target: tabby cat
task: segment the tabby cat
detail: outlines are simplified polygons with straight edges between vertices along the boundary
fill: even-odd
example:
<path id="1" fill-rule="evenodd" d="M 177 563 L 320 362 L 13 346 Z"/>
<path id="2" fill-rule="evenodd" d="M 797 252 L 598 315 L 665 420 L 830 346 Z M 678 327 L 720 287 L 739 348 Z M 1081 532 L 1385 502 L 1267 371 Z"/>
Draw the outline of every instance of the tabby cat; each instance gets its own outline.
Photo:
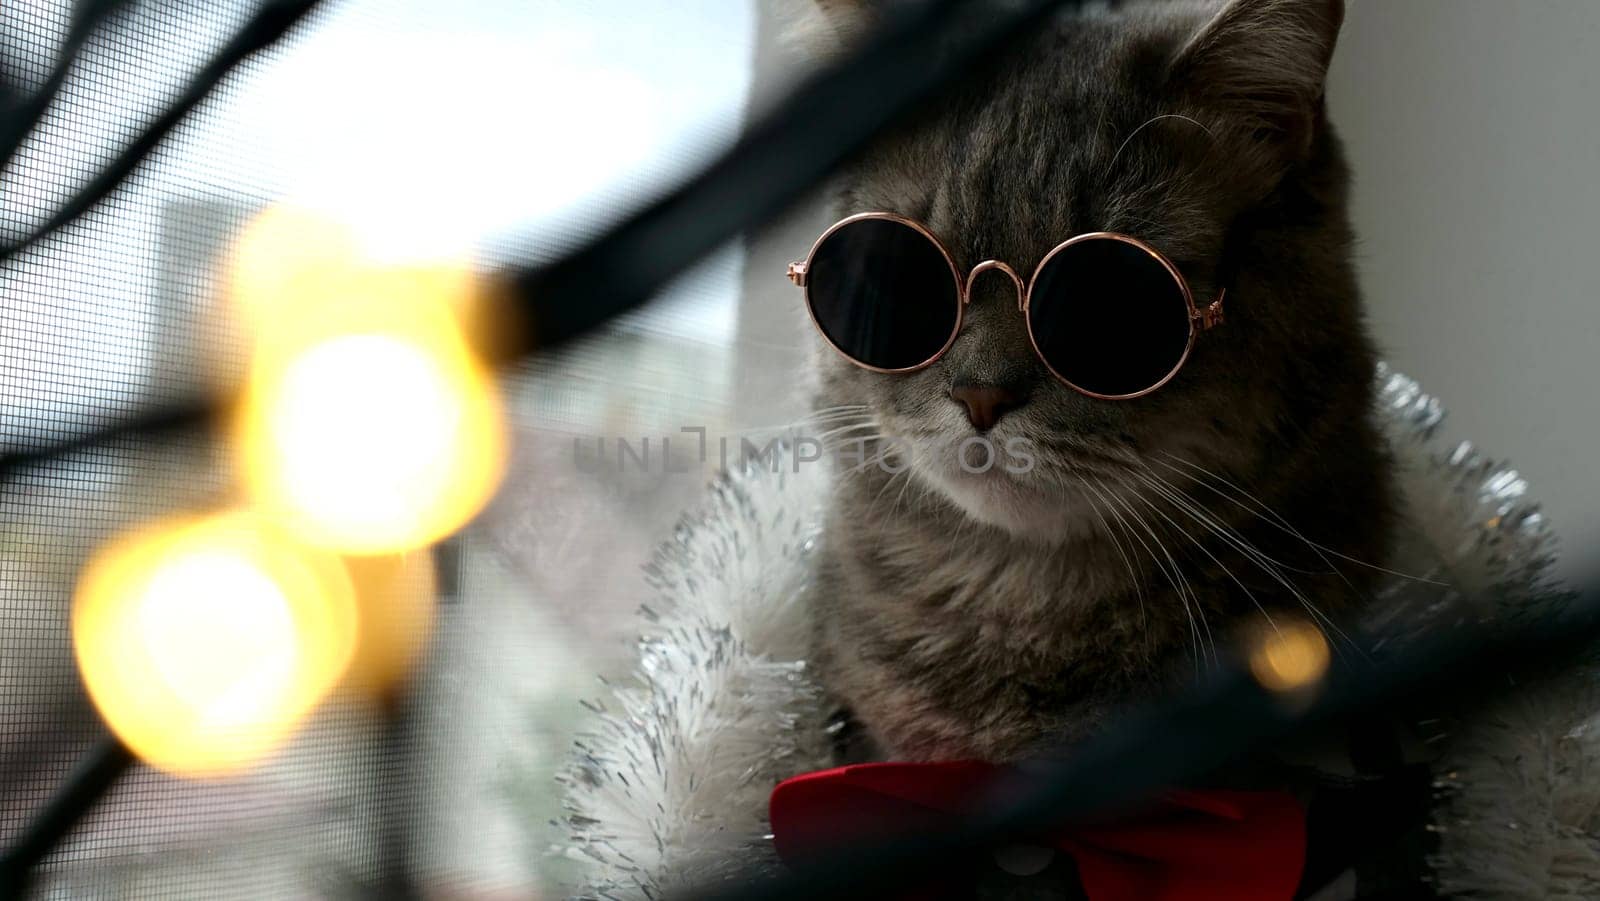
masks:
<path id="1" fill-rule="evenodd" d="M 847 759 L 1014 761 L 1101 729 L 1112 711 L 1194 681 L 1240 633 L 1288 620 L 1318 622 L 1350 616 L 1369 598 L 1373 570 L 1350 562 L 1383 560 L 1394 520 L 1391 475 L 1372 412 L 1375 362 L 1352 265 L 1347 166 L 1325 113 L 1324 81 L 1344 15 L 1341 0 L 1174 0 L 1107 5 L 1063 15 L 864 153 L 840 179 L 836 214 L 891 213 L 920 223 L 946 247 L 963 276 L 985 260 L 1004 260 L 1025 278 L 1049 250 L 1074 235 L 1116 231 L 1146 242 L 1170 259 L 1201 299 L 1226 293 L 1226 324 L 1206 332 L 1176 376 L 1157 391 L 1128 401 L 1090 398 L 1055 379 L 1031 346 L 1014 281 L 995 273 L 976 276 L 960 335 L 934 365 L 891 375 L 859 367 L 817 340 L 815 413 L 838 442 L 864 442 L 864 465 L 841 467 L 826 519 L 816 602 L 815 666 L 841 712 Z M 1035 461 L 1027 472 L 963 466 L 951 447 L 980 434 L 998 444 L 1025 439 Z M 846 42 L 884 11 L 870 0 L 824 2 L 812 43 Z"/>

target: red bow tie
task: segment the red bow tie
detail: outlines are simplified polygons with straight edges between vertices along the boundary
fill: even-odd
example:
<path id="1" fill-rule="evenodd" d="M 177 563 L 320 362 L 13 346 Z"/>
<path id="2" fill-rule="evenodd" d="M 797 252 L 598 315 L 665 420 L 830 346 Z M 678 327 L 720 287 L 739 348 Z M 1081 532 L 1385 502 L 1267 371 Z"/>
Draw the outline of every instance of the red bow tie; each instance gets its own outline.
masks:
<path id="1" fill-rule="evenodd" d="M 1279 792 L 1171 792 L 1136 816 L 1059 830 L 1027 840 L 1070 854 L 1089 901 L 1293 901 L 1305 861 L 1306 835 L 1304 810 L 1294 796 Z M 770 812 L 776 849 L 785 861 L 870 837 L 885 837 L 924 830 L 944 816 L 971 811 L 1007 774 L 1007 769 L 975 761 L 919 764 L 867 764 L 811 773 L 783 781 L 771 795 Z"/>

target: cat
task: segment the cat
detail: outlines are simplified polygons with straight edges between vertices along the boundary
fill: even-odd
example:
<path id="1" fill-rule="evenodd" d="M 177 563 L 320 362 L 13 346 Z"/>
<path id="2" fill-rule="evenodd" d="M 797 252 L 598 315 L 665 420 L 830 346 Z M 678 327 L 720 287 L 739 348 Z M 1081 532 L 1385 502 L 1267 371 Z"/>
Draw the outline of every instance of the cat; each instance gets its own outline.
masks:
<path id="1" fill-rule="evenodd" d="M 1353 270 L 1347 168 L 1324 107 L 1324 83 L 1344 16 L 1339 0 L 1150 0 L 1067 10 L 867 147 L 840 175 L 834 214 L 897 214 L 920 224 L 949 250 L 955 275 L 981 268 L 956 338 L 937 351 L 955 292 L 939 277 L 898 268 L 909 258 L 944 265 L 921 238 L 872 218 L 865 244 L 822 244 L 787 273 L 810 301 L 814 408 L 795 442 L 793 471 L 747 465 L 723 477 L 650 564 L 661 599 L 642 620 L 638 685 L 614 688 L 615 705 L 565 772 L 570 857 L 593 861 L 592 897 L 669 897 L 776 867 L 796 824 L 773 800 L 787 780 L 836 788 L 835 776 L 804 776 L 843 762 L 974 760 L 1003 764 L 1077 750 L 1116 723 L 1121 709 L 1183 690 L 1213 672 L 1228 649 L 1271 637 L 1272 625 L 1317 626 L 1346 678 L 1372 662 L 1406 657 L 1410 641 L 1556 617 L 1572 596 L 1550 577 L 1554 543 L 1521 476 L 1465 446 L 1447 447 L 1437 433 L 1444 410 L 1415 383 L 1376 364 Z M 1593 666 L 1557 660 L 1507 667 L 1484 659 L 1470 693 L 1397 695 L 1383 708 L 1330 719 L 1181 786 L 1294 792 L 1305 819 L 1302 845 L 1288 804 L 1265 826 L 1302 849 L 1294 898 L 1600 897 L 1600 745 L 1592 716 L 1600 702 Z M 1171 381 L 1133 400 L 1098 400 L 1057 383 L 1033 351 L 1013 280 L 993 260 L 1026 274 L 1060 242 L 1096 230 L 1120 231 L 1166 251 L 1204 306 L 1226 291 L 1225 322 L 1205 331 Z M 1078 858 L 1041 847 L 997 848 L 917 863 L 930 887 L 979 898 L 1083 898 Z M 827 53 L 868 31 L 894 0 L 826 0 L 808 42 Z M 952 451 L 976 438 L 1031 466 L 962 466 Z M 898 270 L 928 286 L 929 319 L 877 279 Z M 1285 872 L 1243 871 L 1208 840 L 1184 844 L 1218 872 L 1288 878 Z M 1357 655 L 1336 623 L 1349 621 L 1383 645 Z M 800 797 L 836 806 L 843 834 L 865 811 L 803 790 Z M 1091 355 L 1106 361 L 1138 340 L 1108 334 Z M 886 298 L 900 306 L 857 317 L 853 302 Z M 850 255 L 895 241 L 896 258 Z"/>
<path id="2" fill-rule="evenodd" d="M 1025 760 L 1095 734 L 1116 710 L 1194 682 L 1236 638 L 1293 619 L 1322 623 L 1348 618 L 1369 601 L 1375 572 L 1347 561 L 1383 561 L 1397 513 L 1389 461 L 1372 414 L 1375 360 L 1352 263 L 1347 164 L 1325 111 L 1324 82 L 1344 16 L 1341 0 L 1173 0 L 1109 5 L 1061 16 L 862 154 L 839 179 L 836 216 L 887 211 L 922 223 L 949 248 L 960 273 L 994 258 L 1026 275 L 1058 243 L 1085 232 L 1124 232 L 1163 250 L 1203 299 L 1226 290 L 1227 324 L 1206 334 L 1175 379 L 1149 396 L 1120 402 L 1088 398 L 1057 382 L 1032 351 L 1013 283 L 993 275 L 977 278 L 961 334 L 938 363 L 909 375 L 860 369 L 816 341 L 814 410 L 866 463 L 840 467 L 826 516 L 816 578 L 813 667 L 838 711 L 839 761 Z M 950 449 L 974 435 L 996 444 L 1025 440 L 1035 463 L 1025 474 L 997 466 L 975 474 Z M 864 32 L 885 8 L 868 0 L 824 3 L 825 37 Z M 991 878 L 985 897 L 1059 896 L 1072 879 L 996 888 Z M 1004 406 L 978 410 L 972 389 Z"/>
<path id="3" fill-rule="evenodd" d="M 1171 256 L 1200 298 L 1227 289 L 1228 323 L 1206 334 L 1174 381 L 1149 396 L 1125 402 L 1090 399 L 1055 381 L 1031 350 L 1012 284 L 998 277 L 978 279 L 962 332 L 940 362 L 913 375 L 867 372 L 817 344 L 815 411 L 857 411 L 866 454 L 901 458 L 898 466 L 843 466 L 826 518 L 819 572 L 814 660 L 821 679 L 879 758 L 1015 760 L 1096 731 L 1110 711 L 1194 679 L 1239 632 L 1288 618 L 1343 618 L 1365 603 L 1372 571 L 1329 561 L 1381 561 L 1393 526 L 1391 475 L 1371 411 L 1375 361 L 1352 265 L 1346 162 L 1325 114 L 1324 82 L 1344 13 L 1339 0 L 1167 1 L 1065 15 L 866 152 L 840 179 L 837 214 L 887 210 L 923 222 L 949 247 L 963 273 L 984 259 L 1003 259 L 1025 274 L 1057 243 L 1084 232 L 1123 231 Z M 975 475 L 948 448 L 980 433 L 997 442 L 1025 438 L 1037 463 L 1024 475 L 997 466 Z M 958 388 L 993 388 L 1011 400 L 991 429 L 980 431 Z M 872 17 L 873 4 L 828 3 L 822 10 L 845 33 L 841 17 Z M 1274 515 L 1262 516 L 1233 489 L 1245 491 Z"/>

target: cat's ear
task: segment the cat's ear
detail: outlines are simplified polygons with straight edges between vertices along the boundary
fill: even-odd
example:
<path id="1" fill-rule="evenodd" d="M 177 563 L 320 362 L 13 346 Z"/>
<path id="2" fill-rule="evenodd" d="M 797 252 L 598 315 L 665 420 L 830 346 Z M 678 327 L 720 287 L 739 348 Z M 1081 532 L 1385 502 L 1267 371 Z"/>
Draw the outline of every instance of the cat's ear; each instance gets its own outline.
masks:
<path id="1" fill-rule="evenodd" d="M 1174 58 L 1170 72 L 1176 89 L 1209 112 L 1266 159 L 1283 166 L 1307 155 L 1321 120 L 1326 78 L 1344 16 L 1344 0 L 1230 0 L 1185 43 Z"/>
<path id="2" fill-rule="evenodd" d="M 885 0 L 768 0 L 779 22 L 783 40 L 814 59 L 825 59 L 858 43 L 878 22 Z"/>

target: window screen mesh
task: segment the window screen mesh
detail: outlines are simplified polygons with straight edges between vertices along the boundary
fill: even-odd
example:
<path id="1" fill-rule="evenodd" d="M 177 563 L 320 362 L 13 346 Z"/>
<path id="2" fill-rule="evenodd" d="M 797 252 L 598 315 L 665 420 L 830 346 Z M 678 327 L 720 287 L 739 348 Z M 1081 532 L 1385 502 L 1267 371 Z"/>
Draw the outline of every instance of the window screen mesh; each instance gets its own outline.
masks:
<path id="1" fill-rule="evenodd" d="M 219 272 L 237 232 L 263 210 L 286 203 L 312 206 L 355 223 L 378 254 L 469 253 L 488 262 L 547 258 L 666 186 L 734 137 L 746 103 L 758 23 L 747 2 L 719 0 L 689 7 L 622 2 L 437 3 L 344 0 L 322 10 L 277 47 L 245 64 L 108 202 L 0 270 L 0 438 L 10 452 L 191 396 L 238 356 L 218 311 Z M 355 704 L 329 703 L 273 761 L 243 777 L 197 783 L 136 767 L 41 866 L 33 890 L 39 898 L 346 898 L 401 866 L 428 892 L 554 893 L 560 872 L 543 861 L 557 799 L 550 777 L 599 675 L 624 665 L 626 617 L 647 594 L 636 567 L 711 475 L 587 471 L 574 465 L 575 442 L 729 429 L 739 417 L 773 425 L 791 386 L 748 376 L 793 349 L 751 327 L 737 304 L 747 254 L 730 247 L 673 286 L 657 304 L 576 348 L 528 363 L 504 379 L 517 443 L 504 489 L 478 523 L 440 548 L 441 604 L 429 658 L 399 716 L 386 720 Z M 102 732 L 73 666 L 66 616 L 75 576 L 87 552 L 129 525 L 219 502 L 231 488 L 225 457 L 206 433 L 122 439 L 31 470 L 0 488 L 0 842 L 9 843 Z M 0 178 L 0 240 L 15 240 L 55 210 L 175 97 L 181 84 L 255 9 L 234 0 L 143 0 L 131 4 L 86 47 L 53 108 Z M 57 63 L 71 8 L 64 0 L 0 3 L 0 74 L 15 91 L 35 91 Z"/>

